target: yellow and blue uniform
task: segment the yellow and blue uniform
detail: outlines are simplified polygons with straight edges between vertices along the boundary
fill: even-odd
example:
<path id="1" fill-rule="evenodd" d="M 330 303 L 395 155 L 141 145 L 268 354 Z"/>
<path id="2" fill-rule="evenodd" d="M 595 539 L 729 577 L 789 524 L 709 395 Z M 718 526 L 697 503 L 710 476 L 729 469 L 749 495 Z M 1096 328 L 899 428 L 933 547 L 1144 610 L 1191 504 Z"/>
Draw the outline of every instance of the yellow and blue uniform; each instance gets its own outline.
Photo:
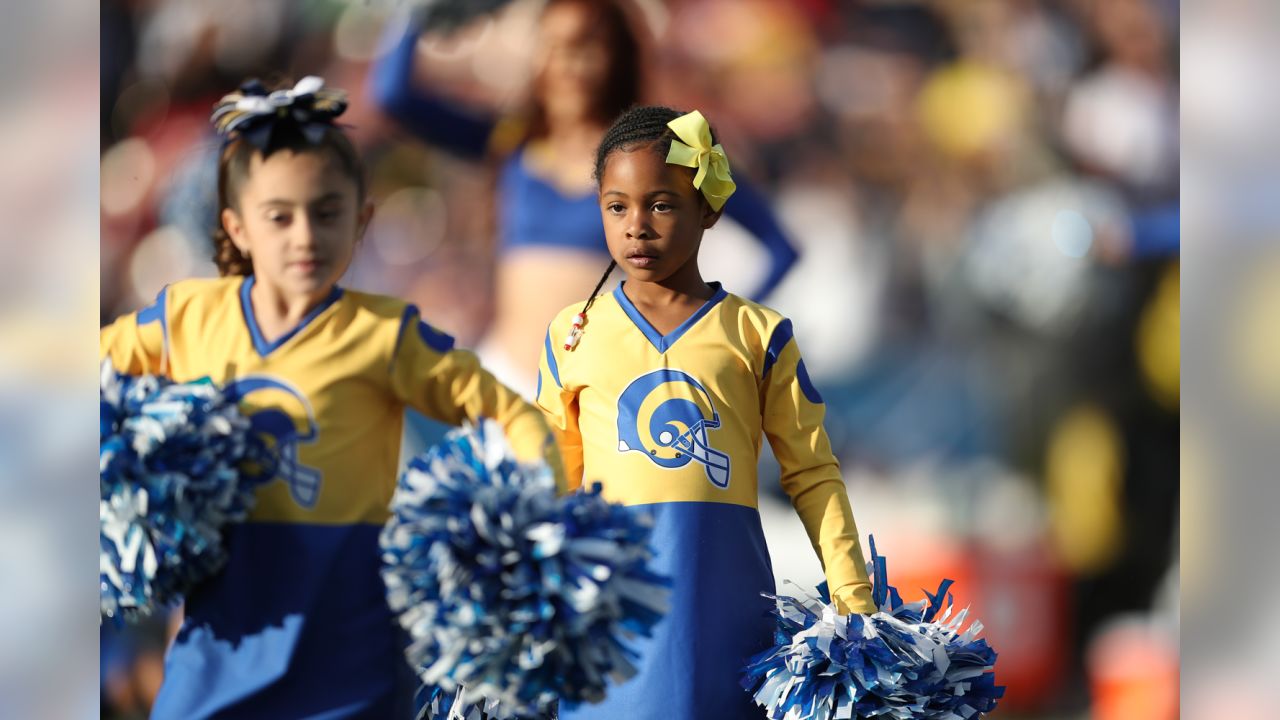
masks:
<path id="1" fill-rule="evenodd" d="M 395 299 L 337 288 L 290 332 L 268 343 L 259 330 L 250 300 L 253 277 L 187 281 L 170 284 L 148 308 L 119 319 L 100 333 L 101 352 L 120 372 L 163 374 L 179 382 L 208 377 L 236 395 L 254 428 L 275 438 L 284 455 L 279 477 L 260 489 L 250 518 L 225 532 L 230 559 L 223 571 L 188 595 L 182 627 L 166 658 L 165 679 L 152 715 L 159 718 L 268 717 L 382 718 L 408 715 L 415 680 L 410 676 L 379 572 L 378 538 L 395 485 L 405 405 L 450 425 L 485 416 L 500 421 L 519 457 L 559 462 L 543 415 L 481 369 L 473 353 L 453 348 L 453 339 L 422 321 L 416 307 Z"/>
<path id="2" fill-rule="evenodd" d="M 626 297 L 624 284 L 591 305 L 579 344 L 568 352 L 559 341 L 567 335 L 579 306 L 564 309 L 550 325 L 541 362 L 537 401 L 556 430 L 570 487 L 599 481 L 608 500 L 652 509 L 657 519 L 653 536 L 656 569 L 674 578 L 670 611 L 650 639 L 636 644 L 642 654 L 638 676 L 610 689 L 603 703 L 560 712 L 562 718 L 615 718 L 667 720 L 764 717 L 736 681 L 747 657 L 771 645 L 773 624 L 762 592 L 774 592 L 773 575 L 757 508 L 757 464 L 763 436 L 767 436 L 781 467 L 781 481 L 821 558 L 830 587 L 850 611 L 874 611 L 857 531 L 839 468 L 823 426 L 824 405 L 806 370 L 788 320 L 772 310 L 716 288 L 713 297 L 674 331 L 661 336 Z"/>

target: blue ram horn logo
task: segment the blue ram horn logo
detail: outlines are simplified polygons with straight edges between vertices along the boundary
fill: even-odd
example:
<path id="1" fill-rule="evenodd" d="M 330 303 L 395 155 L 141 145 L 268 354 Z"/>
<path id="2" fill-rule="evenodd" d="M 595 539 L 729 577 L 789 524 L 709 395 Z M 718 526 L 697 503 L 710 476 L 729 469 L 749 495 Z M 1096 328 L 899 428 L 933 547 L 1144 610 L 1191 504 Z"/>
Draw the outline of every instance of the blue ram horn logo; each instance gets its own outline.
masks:
<path id="1" fill-rule="evenodd" d="M 706 432 L 720 427 L 720 419 L 708 392 L 696 379 L 682 371 L 665 368 L 647 373 L 633 380 L 619 397 L 618 408 L 619 452 L 635 451 L 643 453 L 656 464 L 665 468 L 681 468 L 693 460 L 702 464 L 711 483 L 718 488 L 727 488 L 730 477 L 730 457 L 710 446 Z"/>
<path id="2" fill-rule="evenodd" d="M 314 443 L 319 431 L 314 412 L 303 394 L 285 382 L 265 376 L 249 376 L 229 382 L 224 388 L 224 393 L 238 402 L 249 417 L 252 430 L 274 439 L 280 454 L 279 477 L 288 484 L 292 498 L 302 507 L 314 508 L 318 500 L 322 475 L 320 470 L 301 464 L 298 459 L 298 443 Z M 297 421 L 298 416 L 303 420 L 301 430 Z M 290 405 L 293 413 L 286 410 Z"/>

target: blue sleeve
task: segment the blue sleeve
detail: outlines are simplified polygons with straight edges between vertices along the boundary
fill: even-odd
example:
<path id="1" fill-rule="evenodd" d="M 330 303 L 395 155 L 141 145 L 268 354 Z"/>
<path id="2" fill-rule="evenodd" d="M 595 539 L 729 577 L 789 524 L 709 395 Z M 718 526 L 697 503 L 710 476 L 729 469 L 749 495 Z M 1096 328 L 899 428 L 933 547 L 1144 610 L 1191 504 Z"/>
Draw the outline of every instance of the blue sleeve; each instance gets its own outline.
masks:
<path id="1" fill-rule="evenodd" d="M 1134 214 L 1131 221 L 1133 237 L 1132 254 L 1136 257 L 1158 257 L 1178 255 L 1180 251 L 1180 204 L 1170 203 L 1142 211 Z"/>
<path id="2" fill-rule="evenodd" d="M 766 297 L 774 290 L 794 264 L 798 254 L 778 222 L 767 201 L 744 177 L 734 177 L 737 187 L 736 191 L 725 205 L 725 213 L 749 232 L 763 245 L 769 254 L 769 268 L 767 276 L 758 289 L 751 295 L 751 299 L 759 301 Z"/>
<path id="3" fill-rule="evenodd" d="M 414 61 L 419 31 L 417 24 L 411 23 L 393 48 L 375 63 L 371 70 L 368 88 L 370 99 L 375 105 L 419 138 L 463 158 L 478 160 L 484 158 L 495 123 L 493 119 L 482 114 L 464 109 L 444 98 L 436 96 L 416 86 L 413 77 Z"/>

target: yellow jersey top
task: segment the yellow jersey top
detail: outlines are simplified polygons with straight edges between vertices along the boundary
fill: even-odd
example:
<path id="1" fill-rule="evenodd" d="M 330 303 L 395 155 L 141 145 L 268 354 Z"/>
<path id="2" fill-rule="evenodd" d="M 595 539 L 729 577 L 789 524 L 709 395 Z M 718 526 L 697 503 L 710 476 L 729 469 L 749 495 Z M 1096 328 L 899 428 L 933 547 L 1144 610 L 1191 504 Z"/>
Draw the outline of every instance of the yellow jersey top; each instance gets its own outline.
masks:
<path id="1" fill-rule="evenodd" d="M 849 611 L 874 612 L 869 581 L 849 500 L 823 424 L 824 405 L 806 370 L 789 321 L 773 310 L 714 287 L 714 296 L 677 328 L 664 336 L 654 329 L 627 297 L 624 282 L 613 293 L 597 297 L 587 314 L 579 344 L 569 351 L 562 345 L 581 306 L 566 307 L 550 324 L 541 359 L 536 400 L 557 432 L 570 487 L 599 482 L 607 500 L 654 509 L 656 569 L 675 578 L 670 611 L 651 640 L 643 643 L 644 663 L 637 678 L 610 690 L 603 704 L 571 711 L 566 718 L 671 716 L 755 717 L 749 698 L 736 684 L 737 673 L 749 655 L 770 646 L 773 630 L 761 592 L 774 592 L 772 573 L 757 510 L 757 461 L 766 436 L 781 467 L 781 484 L 803 522 L 835 596 Z"/>
<path id="2" fill-rule="evenodd" d="M 254 429 L 273 437 L 283 456 L 278 478 L 260 488 L 249 520 L 224 530 L 230 558 L 224 570 L 187 595 L 183 627 L 167 655 L 165 681 L 154 709 L 156 717 L 203 717 L 241 710 L 263 716 L 296 716 L 345 709 L 359 716 L 391 717 L 397 704 L 412 696 L 412 677 L 405 665 L 379 572 L 378 538 L 395 486 L 405 405 L 450 425 L 487 416 L 502 423 L 518 457 L 559 463 L 551 433 L 541 413 L 482 369 L 473 353 L 454 348 L 453 338 L 424 322 L 414 306 L 397 299 L 337 288 L 291 331 L 269 342 L 260 333 L 249 297 L 254 277 L 186 280 L 167 286 L 151 306 L 120 318 L 100 332 L 100 352 L 121 372 L 161 374 L 179 382 L 208 377 L 238 398 Z"/>

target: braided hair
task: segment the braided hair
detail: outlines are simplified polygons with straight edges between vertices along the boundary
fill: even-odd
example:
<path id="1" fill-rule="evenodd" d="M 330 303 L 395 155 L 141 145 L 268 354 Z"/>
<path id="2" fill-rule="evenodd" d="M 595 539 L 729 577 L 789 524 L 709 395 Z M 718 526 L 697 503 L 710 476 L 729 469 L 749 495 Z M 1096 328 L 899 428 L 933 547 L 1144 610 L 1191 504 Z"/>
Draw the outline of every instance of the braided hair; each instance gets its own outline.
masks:
<path id="1" fill-rule="evenodd" d="M 617 118 L 604 135 L 597 149 L 593 172 L 597 186 L 601 182 L 606 162 L 613 152 L 626 152 L 644 148 L 659 154 L 664 161 L 672 140 L 678 139 L 668 124 L 686 113 L 663 106 L 633 106 Z M 616 261 L 611 259 L 606 269 L 576 318 L 571 332 L 565 343 L 565 349 L 570 350 L 575 346 L 588 312 L 605 283 L 617 266 Z M 715 140 L 714 128 L 711 130 L 713 144 Z"/>
<path id="2" fill-rule="evenodd" d="M 594 177 L 597 183 L 601 181 L 605 165 L 610 154 L 617 151 L 630 151 L 644 147 L 657 151 L 664 160 L 671 141 L 678 139 L 668 124 L 686 113 L 662 106 L 633 106 L 617 118 L 611 127 L 606 131 L 597 150 L 594 168 Z M 715 134 L 712 128 L 712 141 L 715 142 Z"/>

